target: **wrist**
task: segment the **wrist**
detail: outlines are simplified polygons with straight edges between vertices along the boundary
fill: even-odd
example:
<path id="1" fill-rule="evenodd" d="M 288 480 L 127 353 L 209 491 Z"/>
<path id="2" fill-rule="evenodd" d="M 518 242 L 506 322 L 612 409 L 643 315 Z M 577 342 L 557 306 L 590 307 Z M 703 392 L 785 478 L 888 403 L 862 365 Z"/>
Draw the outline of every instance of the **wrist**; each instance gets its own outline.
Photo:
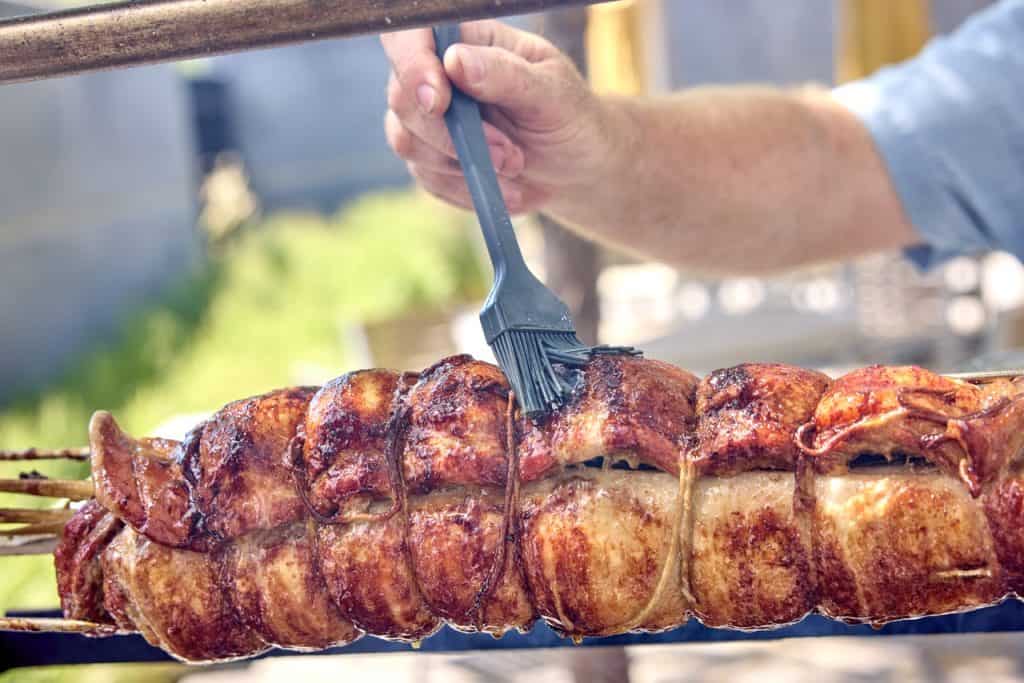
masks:
<path id="1" fill-rule="evenodd" d="M 600 199 L 621 185 L 624 179 L 629 177 L 632 153 L 637 147 L 636 135 L 639 128 L 634 122 L 635 110 L 630 97 L 592 95 L 579 135 L 580 151 L 573 155 L 573 168 L 554 191 L 543 209 L 547 213 L 570 222 L 581 222 L 596 209 L 600 211 Z"/>
<path id="2" fill-rule="evenodd" d="M 640 148 L 639 132 L 641 128 L 636 120 L 638 111 L 636 98 L 617 96 L 597 96 L 599 116 L 598 133 L 600 153 L 594 165 L 591 191 L 619 184 L 630 172 L 635 159 L 635 150 Z"/>

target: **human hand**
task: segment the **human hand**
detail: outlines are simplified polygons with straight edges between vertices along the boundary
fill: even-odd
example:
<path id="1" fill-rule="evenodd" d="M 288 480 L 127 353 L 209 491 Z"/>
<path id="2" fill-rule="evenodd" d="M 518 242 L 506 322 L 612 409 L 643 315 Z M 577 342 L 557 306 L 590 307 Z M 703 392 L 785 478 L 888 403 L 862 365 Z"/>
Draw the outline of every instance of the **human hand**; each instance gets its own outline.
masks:
<path id="1" fill-rule="evenodd" d="M 451 100 L 451 82 L 481 103 L 486 137 L 508 208 L 514 213 L 537 210 L 553 200 L 583 199 L 602 182 L 616 143 L 609 115 L 599 98 L 593 94 L 568 57 L 544 39 L 493 20 L 462 24 L 462 43 L 449 47 L 442 62 L 437 58 L 431 30 L 419 29 L 382 35 L 382 42 L 392 66 L 384 128 L 391 148 L 408 163 L 409 171 L 426 190 L 448 202 L 467 208 L 473 207 L 443 116 Z"/>

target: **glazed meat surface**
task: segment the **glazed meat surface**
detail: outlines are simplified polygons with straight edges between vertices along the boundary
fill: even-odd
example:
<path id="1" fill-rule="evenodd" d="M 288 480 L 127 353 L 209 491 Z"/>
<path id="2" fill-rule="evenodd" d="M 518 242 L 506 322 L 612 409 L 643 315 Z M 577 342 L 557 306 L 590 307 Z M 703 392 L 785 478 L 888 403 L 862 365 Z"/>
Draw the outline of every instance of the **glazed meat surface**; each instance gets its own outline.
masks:
<path id="1" fill-rule="evenodd" d="M 572 400 L 560 409 L 539 422 L 518 420 L 521 479 L 531 481 L 557 468 L 579 463 L 600 456 L 620 456 L 676 475 L 684 461 L 685 441 L 693 429 L 695 393 L 698 380 L 694 375 L 663 362 L 627 356 L 598 356 L 587 366 Z"/>
<path id="2" fill-rule="evenodd" d="M 1024 445 L 1024 402 L 1015 399 L 1020 393 L 1019 385 L 1004 380 L 981 386 L 950 379 L 916 367 L 891 367 L 871 366 L 837 379 L 821 399 L 811 421 L 798 431 L 797 441 L 821 472 L 841 472 L 857 457 L 866 453 L 891 457 L 899 454 L 915 456 L 962 479 L 975 496 L 991 481 L 1003 474 Z"/>
<path id="3" fill-rule="evenodd" d="M 713 372 L 701 382 L 697 390 L 697 410 L 701 417 L 696 435 L 698 444 L 693 459 L 701 473 L 713 474 L 747 470 L 753 468 L 792 470 L 795 466 L 798 450 L 793 438 L 795 431 L 810 419 L 829 383 L 828 377 L 820 373 L 779 364 L 744 364 L 735 367 Z"/>
<path id="4" fill-rule="evenodd" d="M 320 388 L 285 390 L 230 404 L 181 443 L 130 438 L 103 412 L 90 425 L 96 495 L 68 524 L 56 557 L 64 614 L 139 631 L 151 642 L 188 661 L 230 660 L 275 647 L 314 649 L 346 644 L 365 634 L 416 642 L 444 625 L 495 634 L 529 629 L 538 618 L 573 638 L 669 629 L 695 617 L 710 626 L 757 629 L 791 623 L 814 611 L 846 621 L 877 623 L 981 607 L 1024 588 L 1024 493 L 1021 386 L 1009 380 L 974 386 L 915 368 L 869 368 L 832 380 L 820 373 L 776 364 L 746 364 L 698 378 L 663 363 L 631 357 L 599 356 L 579 375 L 572 400 L 537 423 L 522 418 L 497 367 L 459 355 L 417 374 L 375 370 L 351 373 Z M 608 467 L 623 459 L 645 470 Z"/>
<path id="5" fill-rule="evenodd" d="M 302 454 L 302 460 L 293 464 L 300 479 L 298 490 L 306 491 L 310 511 L 321 518 L 335 519 L 348 510 L 357 512 L 359 507 L 365 508 L 374 498 L 391 495 L 393 485 L 391 467 L 385 454 L 389 422 L 400 394 L 405 392 L 415 379 L 385 370 L 368 370 L 347 374 L 325 385 L 311 400 L 302 432 L 292 448 L 293 455 Z"/>
<path id="6" fill-rule="evenodd" d="M 231 403 L 193 431 L 182 443 L 158 439 L 132 440 L 123 435 L 110 413 L 96 413 L 89 428 L 98 501 L 154 541 L 170 546 L 204 550 L 249 531 L 267 529 L 300 519 L 305 513 L 301 496 L 292 482 L 288 446 L 295 435 L 314 390 L 307 388 L 287 389 Z"/>

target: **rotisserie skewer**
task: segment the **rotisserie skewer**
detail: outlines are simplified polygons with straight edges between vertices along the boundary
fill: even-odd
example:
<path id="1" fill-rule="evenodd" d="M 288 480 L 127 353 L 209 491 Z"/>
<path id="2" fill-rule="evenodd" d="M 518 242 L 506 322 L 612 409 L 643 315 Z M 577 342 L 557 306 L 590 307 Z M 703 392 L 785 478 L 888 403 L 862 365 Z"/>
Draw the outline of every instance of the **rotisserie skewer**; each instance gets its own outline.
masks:
<path id="1" fill-rule="evenodd" d="M 89 460 L 90 452 L 89 447 L 76 448 L 48 450 L 33 448 L 22 450 L 0 450 L 0 462 L 5 461 L 17 461 L 51 459 Z"/>
<path id="2" fill-rule="evenodd" d="M 520 418 L 501 374 L 492 366 L 456 356 L 416 375 L 376 370 L 349 374 L 319 389 L 289 389 L 230 404 L 180 442 L 127 437 L 108 414 L 98 412 L 90 427 L 94 497 L 65 526 L 56 558 L 64 614 L 95 635 L 134 630 L 183 660 L 212 660 L 253 655 L 273 646 L 313 649 L 350 642 L 364 633 L 416 641 L 442 625 L 494 633 L 529 628 L 538 617 L 571 637 L 671 628 L 694 616 L 711 627 L 764 628 L 791 623 L 813 610 L 844 620 L 874 623 L 972 609 L 998 601 L 1024 588 L 1024 398 L 1016 381 L 993 377 L 977 385 L 912 368 L 865 368 L 833 381 L 819 373 L 786 366 L 750 364 L 719 371 L 702 380 L 664 363 L 629 357 L 600 357 L 589 365 L 570 404 L 540 423 Z M 45 490 L 85 499 L 89 482 L 50 482 Z M 613 460 L 630 462 L 635 469 L 609 469 Z M 46 511 L 46 524 L 65 512 Z"/>
<path id="3" fill-rule="evenodd" d="M 93 497 L 94 493 L 92 482 L 88 480 L 58 480 L 30 477 L 32 478 L 6 479 L 0 479 L 0 492 L 28 494 L 28 495 L 61 498 L 73 501 L 80 501 L 87 500 Z"/>

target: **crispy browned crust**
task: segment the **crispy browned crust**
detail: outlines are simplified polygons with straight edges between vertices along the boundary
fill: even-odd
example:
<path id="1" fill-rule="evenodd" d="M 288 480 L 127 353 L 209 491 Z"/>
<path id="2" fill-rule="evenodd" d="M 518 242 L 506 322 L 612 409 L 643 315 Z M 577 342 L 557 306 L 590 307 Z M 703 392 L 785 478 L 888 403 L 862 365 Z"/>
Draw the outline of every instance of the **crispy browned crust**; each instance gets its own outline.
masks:
<path id="1" fill-rule="evenodd" d="M 220 589 L 229 601 L 238 619 L 268 644 L 285 648 L 312 650 L 348 644 L 358 639 L 363 633 L 344 617 L 323 588 L 324 581 L 317 558 L 316 526 L 310 522 L 302 521 L 271 530 L 251 533 L 224 547 L 218 557 Z"/>
<path id="2" fill-rule="evenodd" d="M 230 659 L 257 654 L 269 647 L 257 634 L 239 621 L 218 584 L 219 562 L 214 554 L 175 549 L 154 542 L 128 528 L 124 528 L 107 547 L 101 561 L 106 582 L 107 608 L 119 626 L 137 629 L 152 643 L 181 659 L 194 662 Z"/>
<path id="3" fill-rule="evenodd" d="M 629 479 L 622 471 L 592 473 L 584 470 L 555 480 L 543 481 L 525 493 L 522 508 L 521 560 L 538 613 L 556 630 L 571 636 L 606 635 L 635 630 L 663 630 L 686 621 L 686 605 L 682 596 L 680 570 L 672 536 L 680 530 L 673 524 L 675 487 L 667 476 L 644 473 Z M 665 585 L 658 589 L 664 573 Z"/>
<path id="4" fill-rule="evenodd" d="M 174 454 L 181 446 L 175 442 L 159 439 L 132 439 L 122 432 L 109 413 L 99 412 L 94 415 L 90 423 L 92 466 L 96 500 L 118 518 L 157 542 L 174 547 L 192 547 L 199 516 L 191 501 L 189 485 Z"/>
<path id="5" fill-rule="evenodd" d="M 899 475 L 867 474 L 822 477 L 817 483 L 819 505 L 814 519 L 819 568 L 822 613 L 845 620 L 883 623 L 895 615 L 905 618 L 957 611 L 990 604 L 1002 598 L 1007 593 L 983 509 L 958 482 L 933 471 Z"/>
<path id="6" fill-rule="evenodd" d="M 744 364 L 714 372 L 702 380 L 697 390 L 697 411 L 700 416 L 697 432 L 697 446 L 693 459 L 701 474 L 728 474 L 756 468 L 793 471 L 798 451 L 793 439 L 794 432 L 810 419 L 829 383 L 828 377 L 821 373 L 780 364 Z"/>
<path id="7" fill-rule="evenodd" d="M 503 543 L 504 497 L 496 491 L 453 489 L 427 496 L 416 497 L 410 500 L 407 546 L 417 585 L 424 602 L 433 613 L 458 629 L 472 631 L 479 630 L 499 635 L 510 629 L 528 630 L 537 618 L 520 568 L 514 557 L 508 557 L 500 568 L 492 589 L 482 591 L 497 560 L 500 547 Z"/>
<path id="8" fill-rule="evenodd" d="M 583 372 L 575 395 L 561 410 L 536 424 L 520 417 L 498 368 L 460 355 L 416 375 L 377 370 L 351 373 L 317 390 L 286 390 L 229 405 L 184 443 L 130 439 L 107 414 L 94 417 L 92 430 L 97 500 L 77 513 L 56 556 L 62 600 L 68 616 L 113 621 L 184 659 L 208 660 L 250 655 L 272 645 L 308 649 L 350 642 L 364 633 L 410 641 L 428 637 L 444 623 L 469 631 L 527 630 L 538 617 L 573 637 L 672 628 L 693 616 L 714 627 L 765 628 L 793 622 L 814 611 L 848 621 L 876 623 L 982 607 L 1024 588 L 1024 568 L 1023 385 L 1004 381 L 976 387 L 915 368 L 866 368 L 832 381 L 819 373 L 776 364 L 748 364 L 715 372 L 703 381 L 663 363 L 630 357 L 599 356 Z M 594 456 L 644 463 L 659 472 L 580 467 Z M 865 453 L 910 459 L 863 467 Z"/>
<path id="9" fill-rule="evenodd" d="M 811 549 L 801 533 L 800 521 L 792 503 L 793 477 L 786 472 L 747 472 L 732 478 L 709 477 L 698 482 L 694 495 L 694 519 L 690 573 L 694 598 L 693 612 L 707 625 L 758 629 L 766 624 L 783 624 L 798 620 L 815 607 Z"/>
<path id="10" fill-rule="evenodd" d="M 193 439 L 186 440 L 180 456 L 186 479 L 191 483 L 191 496 L 194 507 L 200 511 L 201 531 L 215 541 L 232 539 L 250 531 L 272 528 L 295 521 L 305 516 L 301 498 L 292 482 L 288 447 L 304 417 L 315 389 L 301 387 L 282 390 L 229 404 L 203 425 Z"/>
<path id="11" fill-rule="evenodd" d="M 425 603 L 417 585 L 409 563 L 402 519 L 396 515 L 380 522 L 355 522 L 350 524 L 321 526 L 318 531 L 319 559 L 327 590 L 344 615 L 358 627 L 377 636 L 392 639 L 418 640 L 428 636 L 442 625 Z"/>
<path id="12" fill-rule="evenodd" d="M 89 426 L 97 500 L 113 513 L 151 539 L 167 546 L 204 551 L 250 531 L 272 528 L 304 518 L 303 500 L 293 483 L 288 447 L 304 417 L 314 390 L 310 388 L 290 388 L 228 404 L 210 420 L 196 427 L 183 443 L 159 439 L 128 440 L 109 413 L 97 413 Z"/>
<path id="13" fill-rule="evenodd" d="M 415 387 L 406 396 L 404 406 L 407 416 L 400 456 L 407 490 L 411 493 L 422 493 L 447 484 L 467 484 L 504 486 L 507 472 L 505 417 L 509 388 L 504 376 L 495 365 L 474 360 L 468 356 L 456 356 L 444 360 L 424 371 Z"/>
<path id="14" fill-rule="evenodd" d="M 100 564 L 100 556 L 112 538 L 123 527 L 123 523 L 94 499 L 85 503 L 65 526 L 60 540 L 54 552 L 54 559 L 62 610 L 67 618 L 98 622 L 109 622 L 110 618 L 103 606 L 103 573 Z"/>
<path id="15" fill-rule="evenodd" d="M 597 356 L 586 368 L 580 385 L 571 401 L 554 413 L 535 423 L 524 419 L 518 421 L 519 429 L 520 472 L 522 481 L 532 481 L 560 467 L 580 463 L 598 456 L 620 454 L 676 475 L 683 460 L 684 442 L 693 429 L 695 393 L 698 379 L 690 373 L 663 362 L 625 356 Z"/>
<path id="16" fill-rule="evenodd" d="M 893 456 L 899 454 L 913 455 L 962 480 L 974 496 L 1002 474 L 1024 445 L 1024 401 L 1016 400 L 1021 389 L 1007 380 L 981 386 L 947 378 L 917 367 L 893 367 L 871 366 L 848 374 L 836 380 L 818 403 L 813 419 L 798 432 L 798 444 L 811 457 L 818 472 L 842 473 L 852 460 L 865 453 Z"/>
<path id="17" fill-rule="evenodd" d="M 985 512 L 1005 581 L 1007 589 L 1019 595 L 1024 595 L 1024 478 L 1018 473 L 1008 477 L 990 489 L 983 497 Z"/>
<path id="18" fill-rule="evenodd" d="M 317 392 L 310 402 L 303 430 L 300 435 L 303 463 L 294 463 L 307 486 L 309 504 L 316 514 L 327 517 L 337 515 L 341 509 L 352 503 L 389 495 L 391 490 L 385 448 L 388 423 L 395 408 L 396 394 L 400 385 L 400 374 L 385 370 L 368 370 L 347 374 L 330 382 Z"/>

